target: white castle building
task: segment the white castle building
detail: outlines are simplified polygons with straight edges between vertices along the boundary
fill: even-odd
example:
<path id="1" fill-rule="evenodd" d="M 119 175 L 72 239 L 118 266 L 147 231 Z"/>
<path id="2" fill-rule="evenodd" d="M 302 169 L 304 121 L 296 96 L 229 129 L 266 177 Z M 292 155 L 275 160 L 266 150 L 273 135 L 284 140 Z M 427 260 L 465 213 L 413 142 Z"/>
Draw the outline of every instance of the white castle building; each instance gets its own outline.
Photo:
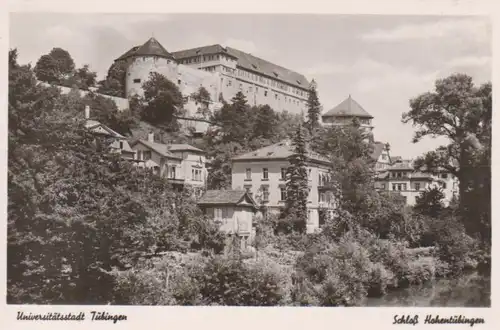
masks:
<path id="1" fill-rule="evenodd" d="M 126 74 L 125 89 L 127 98 L 137 94 L 142 95 L 142 84 L 148 80 L 150 73 L 155 72 L 162 74 L 171 81 L 177 84 L 183 96 L 188 98 L 202 86 L 209 92 L 212 101 L 209 109 L 213 110 L 221 106 L 221 97 L 228 101 L 240 90 L 245 95 L 250 105 L 262 105 L 267 104 L 277 111 L 285 111 L 298 114 L 306 111 L 306 105 L 310 83 L 303 75 L 236 49 L 219 45 L 214 45 L 178 51 L 170 53 L 154 38 L 150 38 L 147 42 L 140 46 L 135 46 L 114 61 L 126 63 Z M 195 117 L 197 106 L 194 101 L 189 100 L 185 106 L 187 117 Z M 207 128 L 202 126 L 195 128 L 203 131 Z"/>

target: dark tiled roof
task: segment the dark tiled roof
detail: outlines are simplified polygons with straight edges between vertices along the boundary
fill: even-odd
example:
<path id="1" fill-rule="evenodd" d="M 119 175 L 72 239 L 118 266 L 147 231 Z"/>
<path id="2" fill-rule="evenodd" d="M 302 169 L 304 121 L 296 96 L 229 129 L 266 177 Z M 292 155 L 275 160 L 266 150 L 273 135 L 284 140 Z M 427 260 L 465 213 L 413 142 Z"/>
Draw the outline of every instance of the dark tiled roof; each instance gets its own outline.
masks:
<path id="1" fill-rule="evenodd" d="M 135 46 L 133 47 L 125 53 L 115 60 L 117 61 L 122 60 L 128 57 L 136 51 L 139 47 L 140 46 Z"/>
<path id="2" fill-rule="evenodd" d="M 232 158 L 233 161 L 246 160 L 263 160 L 282 159 L 286 159 L 293 154 L 293 146 L 289 140 L 285 140 L 278 143 L 250 152 Z M 329 162 L 329 160 L 314 152 L 308 152 L 308 159 L 323 162 Z"/>
<path id="3" fill-rule="evenodd" d="M 236 57 L 228 52 L 226 48 L 218 44 L 214 44 L 216 45 L 205 46 L 194 48 L 178 51 L 171 53 L 177 60 L 181 59 L 193 57 L 201 55 L 225 54 L 236 59 Z"/>
<path id="4" fill-rule="evenodd" d="M 239 66 L 245 69 L 260 73 L 274 79 L 280 80 L 294 86 L 304 89 L 309 89 L 310 84 L 304 75 L 285 68 L 272 63 L 252 55 L 230 47 L 227 47 L 228 52 L 238 58 L 238 66 Z"/>
<path id="5" fill-rule="evenodd" d="M 342 117 L 351 116 L 363 118 L 374 118 L 367 111 L 349 95 L 349 97 L 329 111 L 322 115 L 322 117 Z"/>
<path id="6" fill-rule="evenodd" d="M 135 145 L 136 143 L 140 143 L 153 150 L 165 157 L 176 159 L 180 159 L 182 158 L 176 156 L 169 151 L 168 146 L 169 145 L 158 143 L 152 142 L 145 140 L 138 140 L 132 143 L 132 145 Z"/>
<path id="7" fill-rule="evenodd" d="M 294 86 L 304 89 L 309 89 L 310 82 L 303 75 L 267 61 L 260 58 L 231 47 L 224 47 L 218 44 L 208 46 L 193 48 L 172 53 L 176 59 L 180 59 L 199 55 L 220 54 L 224 54 L 237 59 L 237 66 L 269 77 L 270 78 L 282 81 Z"/>
<path id="8" fill-rule="evenodd" d="M 200 149 L 195 147 L 188 144 L 169 144 L 167 147 L 169 151 L 173 152 L 178 151 L 192 151 L 200 153 L 204 153 L 204 151 Z"/>
<path id="9" fill-rule="evenodd" d="M 200 199 L 197 204 L 204 205 L 210 205 L 208 204 L 217 205 L 236 205 L 240 203 L 246 197 L 255 208 L 256 205 L 252 198 L 249 196 L 245 190 L 208 190 Z"/>
<path id="10" fill-rule="evenodd" d="M 162 57 L 170 59 L 175 59 L 156 39 L 152 37 L 145 43 L 139 47 L 134 47 L 118 59 L 124 59 L 131 56 L 155 56 Z"/>

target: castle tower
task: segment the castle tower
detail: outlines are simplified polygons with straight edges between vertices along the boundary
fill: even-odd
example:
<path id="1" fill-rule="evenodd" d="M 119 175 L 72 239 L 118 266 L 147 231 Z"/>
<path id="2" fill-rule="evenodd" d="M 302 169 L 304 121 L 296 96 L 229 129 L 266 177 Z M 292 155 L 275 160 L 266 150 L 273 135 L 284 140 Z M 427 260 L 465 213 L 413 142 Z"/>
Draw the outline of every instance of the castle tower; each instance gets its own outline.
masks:
<path id="1" fill-rule="evenodd" d="M 150 73 L 155 72 L 159 73 L 165 76 L 173 82 L 177 82 L 177 63 L 173 55 L 168 52 L 153 36 L 145 43 L 141 46 L 134 47 L 114 61 L 125 61 L 127 64 L 125 88 L 127 98 L 137 94 L 142 95 L 143 93 L 142 86 L 149 78 Z"/>
<path id="2" fill-rule="evenodd" d="M 369 114 L 366 110 L 349 95 L 348 98 L 321 116 L 324 126 L 340 126 L 347 125 L 351 124 L 353 120 L 357 119 L 361 126 L 362 127 L 370 131 L 370 133 L 373 128 L 372 123 L 373 116 Z"/>

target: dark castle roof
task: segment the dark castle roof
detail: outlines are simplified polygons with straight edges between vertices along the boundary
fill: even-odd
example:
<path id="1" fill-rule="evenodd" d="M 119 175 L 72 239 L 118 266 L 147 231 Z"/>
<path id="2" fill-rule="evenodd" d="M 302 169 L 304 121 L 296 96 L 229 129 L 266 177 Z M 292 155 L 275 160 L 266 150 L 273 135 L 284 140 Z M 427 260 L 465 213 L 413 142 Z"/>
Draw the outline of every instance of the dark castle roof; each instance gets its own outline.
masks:
<path id="1" fill-rule="evenodd" d="M 145 43 L 141 46 L 136 46 L 131 49 L 117 59 L 117 60 L 121 60 L 133 56 L 154 56 L 163 57 L 169 59 L 174 59 L 173 55 L 168 52 L 153 36 Z"/>
<path id="2" fill-rule="evenodd" d="M 302 89 L 309 89 L 310 84 L 306 77 L 303 75 L 252 55 L 231 47 L 224 47 L 218 44 L 188 49 L 170 53 L 154 38 L 150 38 L 143 46 L 136 46 L 132 48 L 124 54 L 120 56 L 117 60 L 122 60 L 132 56 L 158 56 L 176 60 L 203 55 L 221 54 L 235 59 L 238 66 L 246 70 L 254 72 L 268 77 L 272 79 L 278 80 Z"/>
<path id="3" fill-rule="evenodd" d="M 321 116 L 323 117 L 349 117 L 370 118 L 374 118 L 367 111 L 349 95 L 349 97 L 332 109 Z"/>

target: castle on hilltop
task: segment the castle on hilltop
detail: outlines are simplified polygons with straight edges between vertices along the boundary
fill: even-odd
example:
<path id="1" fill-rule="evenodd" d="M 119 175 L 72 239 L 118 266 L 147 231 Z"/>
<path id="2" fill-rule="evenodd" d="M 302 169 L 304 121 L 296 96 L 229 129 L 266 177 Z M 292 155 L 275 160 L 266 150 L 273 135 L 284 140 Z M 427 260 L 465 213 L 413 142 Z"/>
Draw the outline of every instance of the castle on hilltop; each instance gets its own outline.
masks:
<path id="1" fill-rule="evenodd" d="M 150 38 L 147 42 L 140 46 L 133 47 L 114 61 L 126 63 L 126 76 L 125 89 L 127 98 L 142 93 L 142 84 L 148 80 L 150 72 L 158 72 L 177 84 L 182 94 L 187 98 L 202 86 L 210 93 L 212 109 L 220 105 L 220 99 L 230 100 L 240 90 L 246 97 L 249 104 L 253 106 L 267 104 L 277 111 L 286 111 L 297 114 L 305 112 L 310 82 L 303 75 L 252 55 L 236 49 L 222 46 L 218 44 L 173 52 L 169 52 L 154 38 Z M 192 116 L 197 109 L 189 100 L 186 108 L 188 116 Z"/>

